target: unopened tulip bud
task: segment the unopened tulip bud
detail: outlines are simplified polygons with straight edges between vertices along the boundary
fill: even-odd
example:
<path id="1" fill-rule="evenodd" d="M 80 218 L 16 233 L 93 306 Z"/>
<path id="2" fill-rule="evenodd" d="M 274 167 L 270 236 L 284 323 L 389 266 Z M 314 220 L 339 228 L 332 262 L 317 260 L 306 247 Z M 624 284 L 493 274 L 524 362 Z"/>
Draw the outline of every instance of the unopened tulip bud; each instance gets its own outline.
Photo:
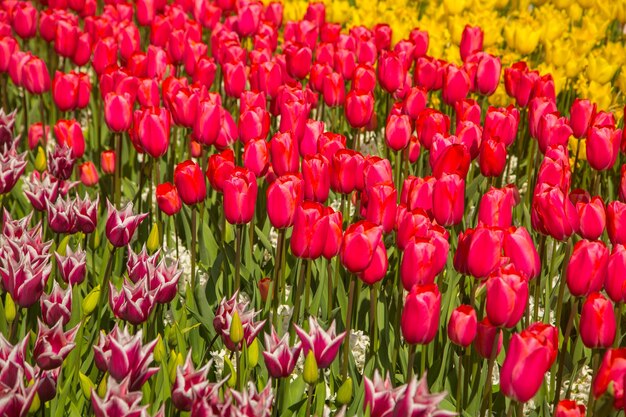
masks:
<path id="1" fill-rule="evenodd" d="M 82 306 L 82 314 L 84 318 L 92 314 L 95 309 L 98 305 L 100 297 L 100 292 L 101 290 L 99 285 L 94 287 L 90 293 L 83 299 Z"/>
<path id="2" fill-rule="evenodd" d="M 312 350 L 310 350 L 307 355 L 305 360 L 304 367 L 303 377 L 304 381 L 308 384 L 313 384 L 317 383 L 319 377 L 319 373 L 318 366 L 316 361 L 315 356 Z"/>
<path id="3" fill-rule="evenodd" d="M 99 397 L 103 398 L 106 394 L 107 390 L 108 372 L 102 377 L 101 382 L 100 382 L 97 389 L 97 393 Z"/>
<path id="4" fill-rule="evenodd" d="M 353 393 L 353 381 L 349 376 L 340 387 L 337 393 L 336 399 L 339 404 L 346 405 L 351 401 Z"/>
<path id="5" fill-rule="evenodd" d="M 91 399 L 91 393 L 95 386 L 94 384 L 89 377 L 81 372 L 79 372 L 79 377 L 81 389 L 86 399 L 89 400 Z"/>
<path id="6" fill-rule="evenodd" d="M 259 355 L 259 345 L 258 340 L 256 337 L 252 342 L 247 348 L 247 355 L 248 365 L 250 368 L 254 368 L 258 363 Z"/>
<path id="7" fill-rule="evenodd" d="M 232 342 L 236 345 L 240 343 L 244 336 L 242 323 L 238 312 L 236 310 L 233 315 L 230 327 L 230 338 Z"/>
<path id="8" fill-rule="evenodd" d="M 47 161 L 45 152 L 41 146 L 38 148 L 34 166 L 35 168 L 38 172 L 42 172 L 46 170 L 47 166 Z"/>
<path id="9" fill-rule="evenodd" d="M 150 253 L 154 253 L 160 246 L 160 232 L 158 223 L 154 223 L 151 229 L 146 245 L 147 248 Z"/>
<path id="10" fill-rule="evenodd" d="M 236 384 L 237 380 L 236 373 L 233 365 L 227 355 L 225 356 L 224 357 L 224 363 L 222 379 L 228 376 L 227 384 L 230 388 L 234 388 Z"/>
<path id="11" fill-rule="evenodd" d="M 157 338 L 157 342 L 154 349 L 153 353 L 153 357 L 155 361 L 155 362 L 160 364 L 166 357 L 166 350 L 165 345 L 161 336 L 162 335 L 158 335 Z"/>
<path id="12" fill-rule="evenodd" d="M 7 291 L 5 299 L 5 318 L 8 323 L 12 323 L 16 316 L 17 310 L 16 311 L 16 306 L 10 294 Z"/>

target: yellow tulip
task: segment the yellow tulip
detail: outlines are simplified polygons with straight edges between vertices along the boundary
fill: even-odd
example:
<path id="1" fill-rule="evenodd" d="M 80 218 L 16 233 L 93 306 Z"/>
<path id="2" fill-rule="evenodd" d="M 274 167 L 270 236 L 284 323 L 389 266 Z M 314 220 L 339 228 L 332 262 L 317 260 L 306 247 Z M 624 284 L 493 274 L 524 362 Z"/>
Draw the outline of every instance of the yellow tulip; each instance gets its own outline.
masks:
<path id="1" fill-rule="evenodd" d="M 602 84 L 608 83 L 613 77 L 618 69 L 618 66 L 608 62 L 604 57 L 600 56 L 593 56 L 593 55 L 589 57 L 587 69 L 587 74 L 590 80 Z"/>
<path id="2" fill-rule="evenodd" d="M 566 9 L 570 7 L 574 2 L 574 0 L 553 0 L 554 5 L 558 8 L 561 9 Z"/>
<path id="3" fill-rule="evenodd" d="M 577 2 L 580 6 L 581 7 L 587 9 L 594 7 L 595 3 L 596 5 L 596 0 L 577 0 Z"/>
<path id="4" fill-rule="evenodd" d="M 448 14 L 458 14 L 462 12 L 466 7 L 466 1 L 464 0 L 443 0 L 443 4 L 445 9 Z"/>
<path id="5" fill-rule="evenodd" d="M 617 78 L 616 83 L 617 86 L 623 95 L 626 95 L 626 71 L 622 70 L 621 70 Z"/>

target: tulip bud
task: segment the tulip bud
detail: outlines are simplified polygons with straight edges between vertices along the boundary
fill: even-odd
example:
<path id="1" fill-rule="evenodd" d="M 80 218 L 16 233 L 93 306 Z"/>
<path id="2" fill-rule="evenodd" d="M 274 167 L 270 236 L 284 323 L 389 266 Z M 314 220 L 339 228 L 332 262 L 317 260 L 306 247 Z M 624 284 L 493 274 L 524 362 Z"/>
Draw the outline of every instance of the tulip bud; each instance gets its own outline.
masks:
<path id="1" fill-rule="evenodd" d="M 35 393 L 34 397 L 31 403 L 29 410 L 29 414 L 35 414 L 40 409 L 41 405 L 41 401 L 39 397 L 38 393 Z M 34 379 L 29 382 L 29 386 L 31 386 L 35 383 Z"/>
<path id="2" fill-rule="evenodd" d="M 319 372 L 318 367 L 313 350 L 309 350 L 305 360 L 304 366 L 303 377 L 304 381 L 308 384 L 316 384 L 319 378 Z"/>
<path id="3" fill-rule="evenodd" d="M 111 150 L 106 150 L 101 153 L 101 168 L 104 173 L 108 174 L 112 174 L 115 172 L 116 162 L 116 156 L 115 151 Z"/>
<path id="4" fill-rule="evenodd" d="M 160 233 L 158 223 L 155 222 L 152 227 L 147 240 L 146 245 L 147 243 L 147 248 L 150 253 L 154 253 L 160 246 Z"/>
<path id="5" fill-rule="evenodd" d="M 162 338 L 160 334 L 157 337 L 157 342 L 154 349 L 153 353 L 153 357 L 156 363 L 162 363 L 162 362 L 166 357 L 166 350 L 165 345 Z"/>
<path id="6" fill-rule="evenodd" d="M 45 171 L 47 167 L 47 161 L 45 152 L 41 146 L 38 148 L 34 166 L 36 170 L 40 173 Z"/>
<path id="7" fill-rule="evenodd" d="M 15 318 L 16 318 L 16 314 L 17 312 L 15 303 L 9 292 L 6 293 L 4 308 L 5 318 L 8 323 L 12 323 Z"/>
<path id="8" fill-rule="evenodd" d="M 92 290 L 83 300 L 81 308 L 83 317 L 86 317 L 92 314 L 92 313 L 98 305 L 99 303 L 101 288 L 100 290 L 100 285 L 98 285 L 92 289 Z"/>
<path id="9" fill-rule="evenodd" d="M 347 377 L 337 392 L 336 398 L 338 403 L 343 405 L 347 405 L 351 401 L 353 393 L 353 382 L 351 378 Z"/>
<path id="10" fill-rule="evenodd" d="M 97 389 L 97 393 L 99 397 L 104 398 L 106 394 L 107 390 L 108 372 L 102 377 Z"/>
<path id="11" fill-rule="evenodd" d="M 250 368 L 254 368 L 258 364 L 259 354 L 259 343 L 257 338 L 254 338 L 254 339 L 251 344 L 247 347 L 247 359 L 248 363 L 247 363 Z"/>
<path id="12" fill-rule="evenodd" d="M 222 378 L 228 376 L 227 383 L 226 381 L 227 385 L 231 388 L 234 388 L 236 384 L 237 380 L 236 373 L 234 367 L 232 363 L 228 357 L 228 355 L 224 355 L 224 364 Z"/>
<path id="13" fill-rule="evenodd" d="M 230 338 L 232 342 L 236 345 L 240 343 L 244 336 L 242 323 L 239 314 L 236 310 L 233 315 L 230 327 Z"/>
<path id="14" fill-rule="evenodd" d="M 91 395 L 92 391 L 95 387 L 94 383 L 93 383 L 89 377 L 81 372 L 79 372 L 79 377 L 81 389 L 86 399 L 89 400 L 91 399 Z"/>

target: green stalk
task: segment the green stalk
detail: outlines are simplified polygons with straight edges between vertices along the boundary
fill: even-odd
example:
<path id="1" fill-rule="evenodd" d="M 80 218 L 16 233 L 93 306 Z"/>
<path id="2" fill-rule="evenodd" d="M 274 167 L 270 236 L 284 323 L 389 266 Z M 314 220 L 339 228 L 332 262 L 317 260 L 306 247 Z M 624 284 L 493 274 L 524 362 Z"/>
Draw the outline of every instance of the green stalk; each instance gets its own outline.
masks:
<path id="1" fill-rule="evenodd" d="M 191 284 L 192 292 L 195 291 L 196 281 L 196 255 L 197 233 L 197 208 L 195 204 L 191 208 L 192 213 L 191 214 Z"/>
<path id="2" fill-rule="evenodd" d="M 560 398 L 560 394 L 562 383 L 563 372 L 566 353 L 571 331 L 573 326 L 574 318 L 577 313 L 578 298 L 574 298 L 572 302 L 570 314 L 567 325 L 565 330 L 563 343 L 559 354 L 558 369 L 556 379 L 556 385 L 554 386 L 552 391 L 554 396 L 553 403 L 555 408 Z M 551 389 L 553 385 L 553 379 L 551 376 Z"/>
<path id="3" fill-rule="evenodd" d="M 374 357 L 377 350 L 377 338 L 378 340 L 377 327 L 377 289 L 375 284 L 370 286 L 370 357 Z"/>
<path id="4" fill-rule="evenodd" d="M 350 349 L 351 322 L 354 308 L 355 288 L 356 284 L 354 276 L 350 276 L 350 281 L 348 304 L 345 322 L 346 324 L 346 336 L 344 341 L 343 360 L 341 373 L 342 377 L 342 381 L 346 379 L 348 370 L 349 355 Z"/>
<path id="5" fill-rule="evenodd" d="M 304 314 L 303 318 L 306 319 L 309 314 L 310 303 L 311 285 L 311 265 L 314 260 L 308 259 L 306 261 L 306 280 L 305 287 L 304 292 L 305 290 L 304 300 L 305 298 L 304 307 Z"/>
<path id="6" fill-rule="evenodd" d="M 499 338 L 498 329 L 495 336 L 490 357 L 488 361 L 488 368 L 487 377 L 485 385 L 485 392 L 483 396 L 483 400 L 481 408 L 481 417 L 485 417 L 485 411 L 489 410 L 488 416 L 491 416 L 492 406 L 492 379 L 494 362 L 497 355 L 497 349 Z"/>
<path id="7" fill-rule="evenodd" d="M 308 389 L 308 393 L 306 407 L 305 417 L 310 417 L 311 415 L 312 402 L 314 394 L 314 386 L 311 384 L 309 384 Z"/>
<path id="8" fill-rule="evenodd" d="M 236 245 L 235 268 L 235 287 L 234 291 L 238 291 L 240 288 L 240 273 L 241 255 L 242 231 L 243 225 L 236 225 Z"/>
<path id="9" fill-rule="evenodd" d="M 592 384 L 596 380 L 600 359 L 600 351 L 597 349 L 592 349 L 592 365 L 593 369 Z M 588 398 L 587 407 L 588 417 L 593 417 L 595 410 L 595 399 L 593 394 L 593 390 L 590 386 Z"/>
<path id="10" fill-rule="evenodd" d="M 464 348 L 461 348 L 458 355 L 458 367 L 457 388 L 456 409 L 458 414 L 460 415 L 464 405 L 463 404 L 463 366 Z"/>
<path id="11" fill-rule="evenodd" d="M 333 306 L 333 296 L 335 292 L 333 281 L 333 272 L 331 262 L 331 260 L 326 260 L 327 265 L 328 295 L 327 307 L 326 312 L 326 319 L 329 320 L 332 312 Z"/>
<path id="12" fill-rule="evenodd" d="M 407 377 L 405 382 L 408 382 L 412 378 L 413 374 L 413 370 L 414 366 L 416 349 L 416 345 L 410 343 L 409 348 L 409 352 L 407 368 Z"/>
<path id="13" fill-rule="evenodd" d="M 614 342 L 614 347 L 618 347 L 620 343 L 621 337 L 621 320 L 623 303 L 619 301 L 615 307 L 615 316 L 617 325 L 616 328 L 616 336 Z"/>

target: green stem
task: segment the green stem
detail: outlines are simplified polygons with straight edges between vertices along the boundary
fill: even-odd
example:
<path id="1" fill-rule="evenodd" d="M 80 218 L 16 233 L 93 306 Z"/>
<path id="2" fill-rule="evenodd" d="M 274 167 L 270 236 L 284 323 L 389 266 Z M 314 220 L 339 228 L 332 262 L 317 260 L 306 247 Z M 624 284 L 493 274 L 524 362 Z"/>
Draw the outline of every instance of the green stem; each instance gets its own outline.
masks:
<path id="1" fill-rule="evenodd" d="M 461 348 L 458 355 L 458 369 L 457 388 L 456 409 L 458 414 L 460 415 L 463 408 L 463 384 L 464 386 L 463 377 L 463 366 L 464 348 Z"/>
<path id="2" fill-rule="evenodd" d="M 306 277 L 305 290 L 304 288 L 305 293 L 304 300 L 305 298 L 304 309 L 304 314 L 303 318 L 306 319 L 309 314 L 310 303 L 311 285 L 311 265 L 314 260 L 308 259 L 306 261 Z"/>
<path id="3" fill-rule="evenodd" d="M 615 316 L 617 325 L 616 328 L 616 336 L 614 342 L 614 347 L 618 347 L 620 343 L 621 339 L 621 320 L 623 304 L 622 302 L 618 302 L 616 306 L 615 307 Z"/>
<path id="4" fill-rule="evenodd" d="M 558 363 L 558 367 L 556 379 L 556 384 L 553 388 L 553 404 L 555 408 L 560 398 L 560 393 L 561 389 L 564 366 L 565 358 L 566 353 L 571 331 L 573 326 L 574 318 L 577 312 L 578 299 L 574 298 L 572 302 L 570 314 L 564 335 L 563 343 L 560 351 Z M 551 378 L 551 389 L 552 387 L 553 378 Z"/>
<path id="5" fill-rule="evenodd" d="M 593 368 L 592 385 L 595 381 L 597 376 L 598 366 L 599 368 L 600 351 L 594 348 L 592 355 L 592 366 Z M 595 410 L 595 400 L 592 387 L 589 387 L 589 392 L 587 404 L 588 417 L 593 417 Z"/>
<path id="6" fill-rule="evenodd" d="M 350 347 L 351 326 L 351 322 L 352 318 L 354 305 L 355 291 L 356 284 L 354 276 L 350 276 L 350 281 L 348 304 L 345 322 L 346 324 L 346 336 L 344 342 L 343 359 L 341 375 L 343 381 L 347 377 Z"/>
<path id="7" fill-rule="evenodd" d="M 279 232 L 277 246 L 275 254 L 275 260 L 272 283 L 272 297 L 273 317 L 274 325 L 278 328 L 279 321 L 278 320 L 278 313 L 279 297 L 281 293 L 282 288 L 280 288 L 281 280 L 280 272 L 281 268 L 282 256 L 282 247 L 284 243 L 284 231 L 282 228 Z"/>
<path id="8" fill-rule="evenodd" d="M 333 296 L 335 292 L 333 281 L 333 273 L 332 269 L 331 260 L 327 260 L 327 268 L 328 290 L 328 299 L 326 313 L 326 318 L 329 322 L 332 313 L 333 305 Z"/>
<path id="9" fill-rule="evenodd" d="M 485 392 L 483 398 L 483 403 L 481 409 L 481 417 L 484 417 L 486 411 L 489 409 L 488 415 L 491 416 L 492 402 L 492 386 L 493 384 L 492 379 L 494 362 L 497 355 L 497 349 L 499 338 L 498 329 L 495 336 L 490 357 L 488 361 L 488 367 L 487 378 L 485 384 Z"/>
<path id="10" fill-rule="evenodd" d="M 412 378 L 415 359 L 416 349 L 416 345 L 410 343 L 409 348 L 409 352 L 407 368 L 407 378 L 405 382 L 408 382 Z"/>
<path id="11" fill-rule="evenodd" d="M 375 284 L 370 286 L 370 357 L 373 358 L 377 350 L 377 341 L 378 337 L 377 332 L 377 294 L 377 289 Z"/>
<path id="12" fill-rule="evenodd" d="M 191 208 L 192 213 L 191 214 L 191 284 L 192 292 L 195 291 L 196 281 L 196 255 L 197 233 L 197 208 L 195 204 Z"/>
<path id="13" fill-rule="evenodd" d="M 235 268 L 235 291 L 238 291 L 240 288 L 240 273 L 241 255 L 241 251 L 242 231 L 243 225 L 236 225 L 236 245 Z"/>
<path id="14" fill-rule="evenodd" d="M 311 415 L 312 402 L 314 394 L 314 387 L 311 383 L 308 387 L 308 393 L 306 407 L 305 417 L 310 417 Z"/>

